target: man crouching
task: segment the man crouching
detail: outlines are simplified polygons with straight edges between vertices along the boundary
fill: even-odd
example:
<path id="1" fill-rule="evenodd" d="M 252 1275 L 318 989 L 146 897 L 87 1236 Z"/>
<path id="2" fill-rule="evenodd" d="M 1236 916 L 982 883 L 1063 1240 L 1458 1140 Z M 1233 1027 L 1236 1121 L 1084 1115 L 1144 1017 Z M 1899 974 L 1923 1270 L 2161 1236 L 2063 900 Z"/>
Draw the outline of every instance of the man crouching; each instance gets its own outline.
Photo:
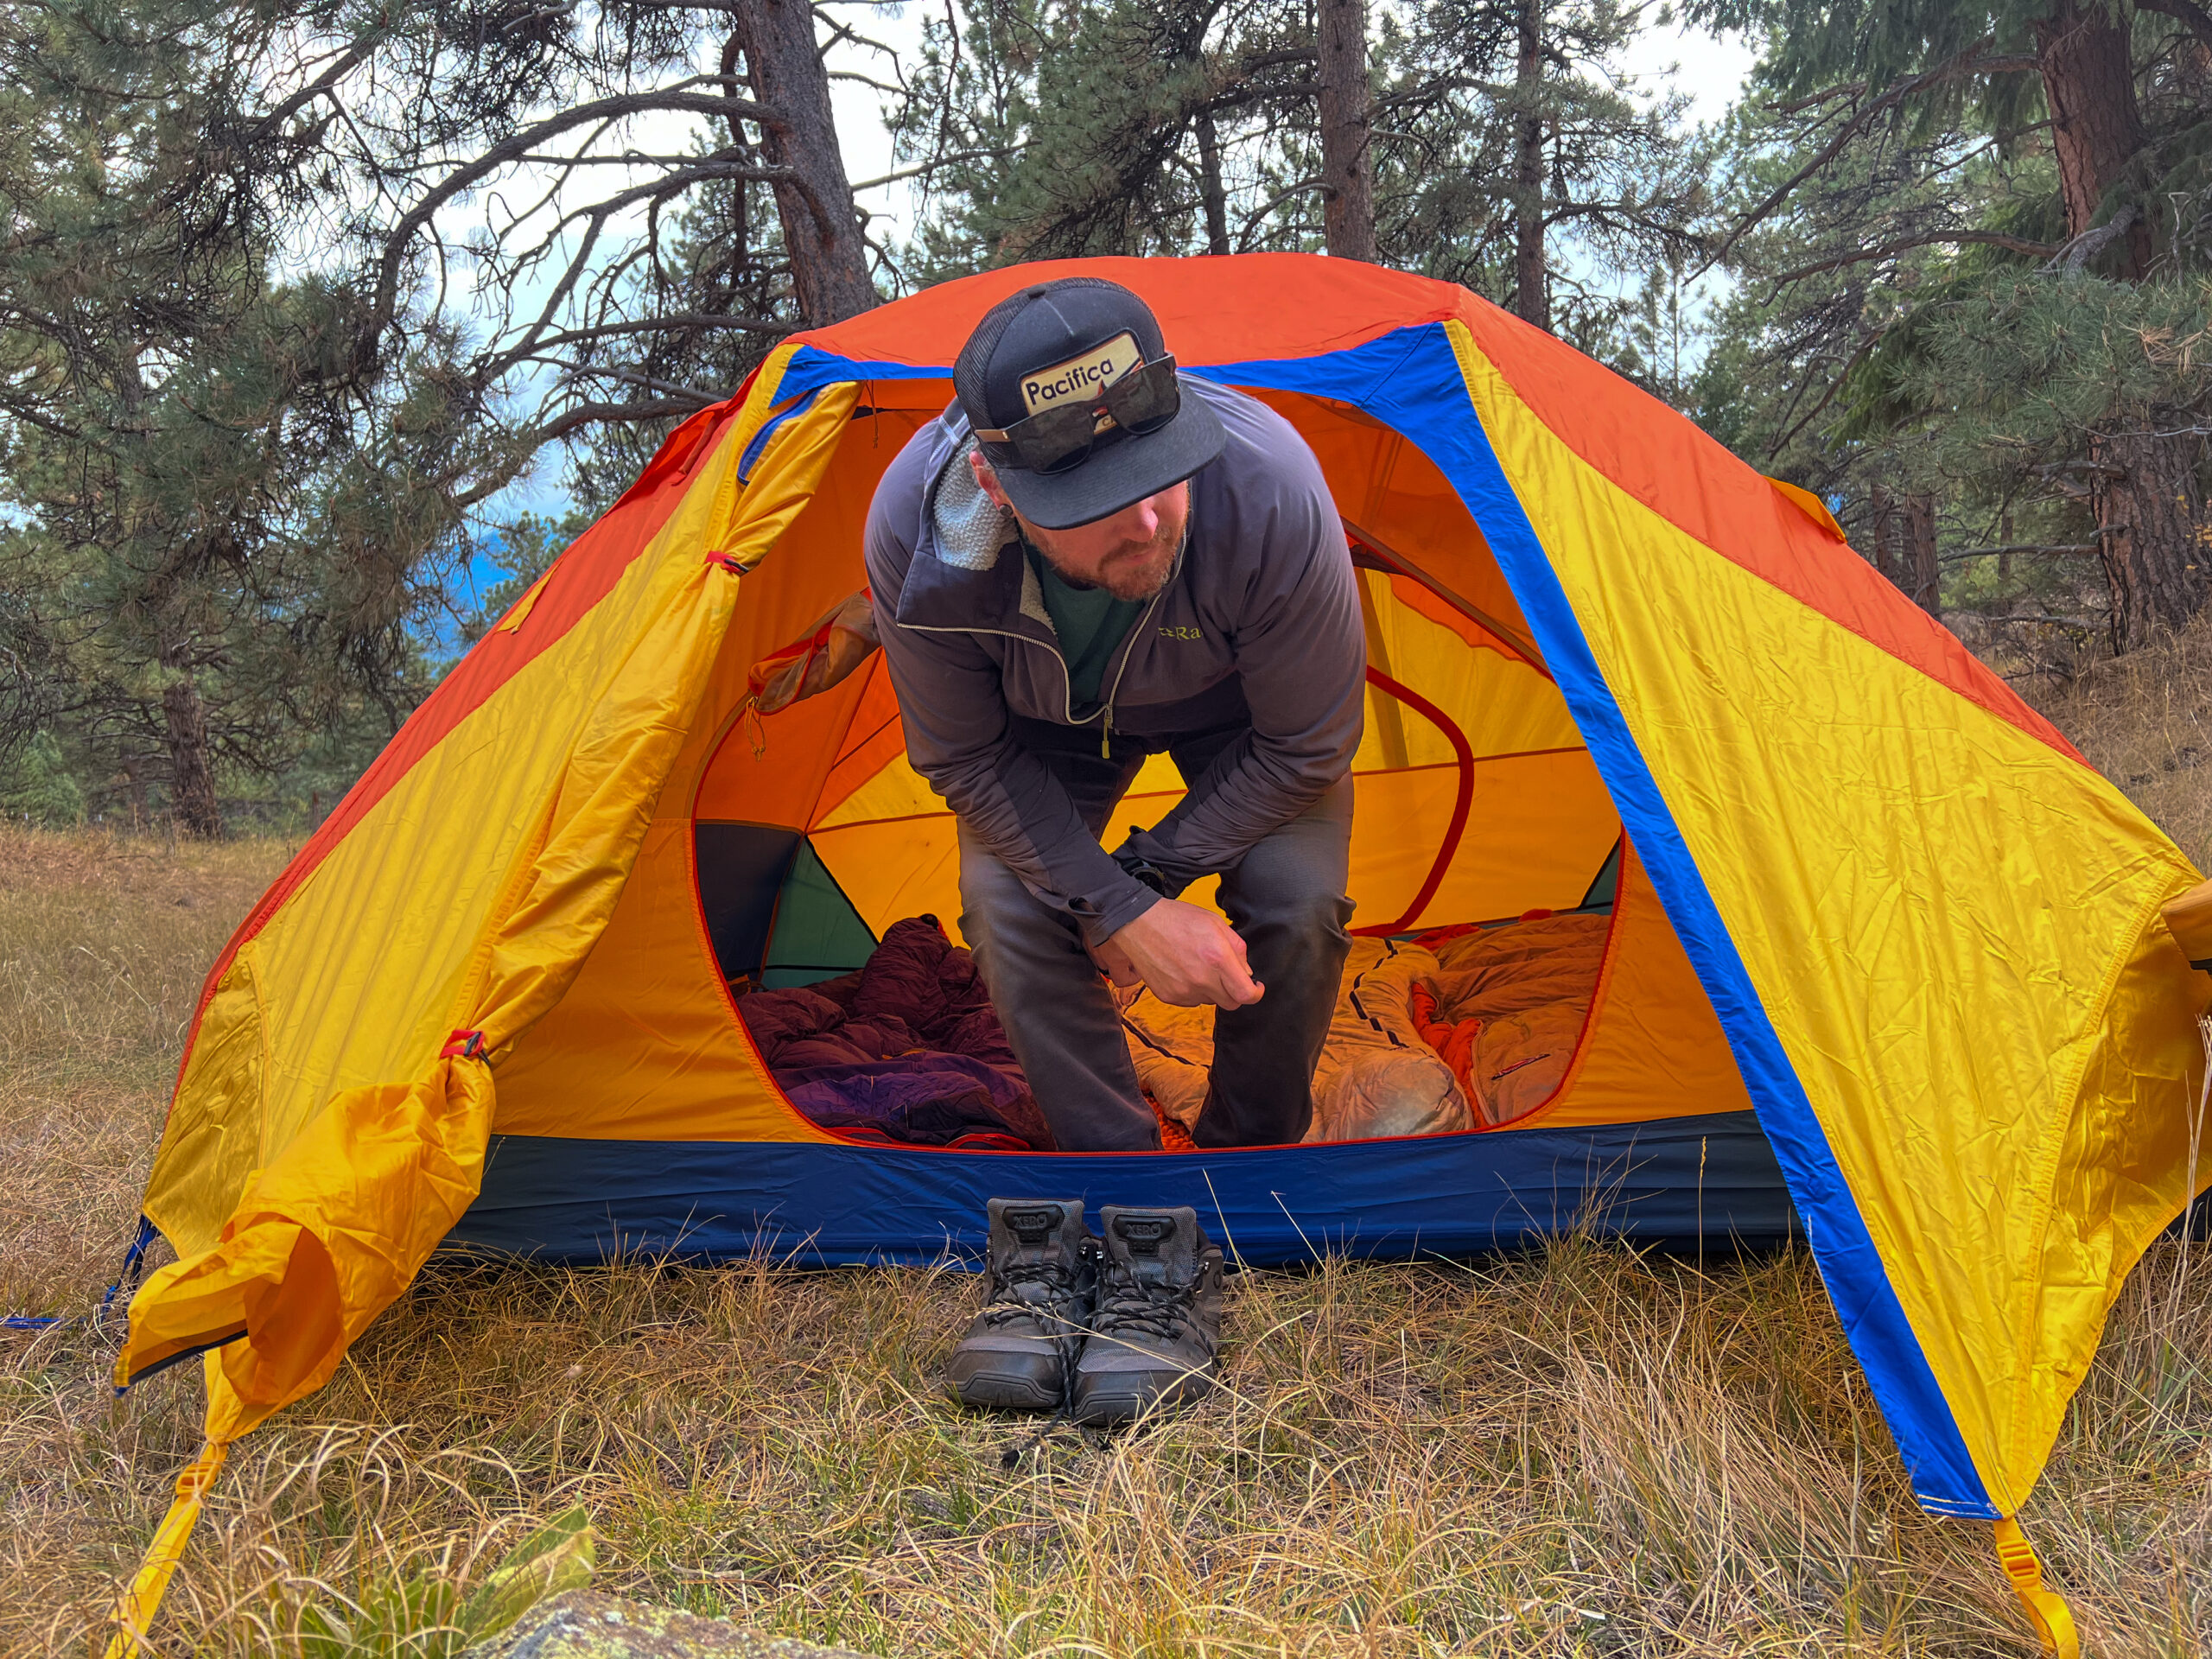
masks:
<path id="1" fill-rule="evenodd" d="M 865 552 L 879 626 L 912 761 L 957 816 L 963 931 L 1039 1107 L 1063 1151 L 1159 1150 L 1160 1127 L 1141 1091 L 1112 995 L 1098 970 L 1178 1005 L 1216 1005 L 1214 1062 L 1193 1141 L 1207 1147 L 1296 1143 L 1312 1121 L 1312 1083 L 1348 949 L 1351 761 L 1362 732 L 1364 659 L 1360 602 L 1342 526 L 1313 454 L 1288 423 L 1251 397 L 1178 372 L 1148 307 L 1117 283 L 1077 276 L 1027 288 L 987 314 L 956 361 L 957 404 L 916 435 L 886 473 L 871 506 Z M 1096 1311 L 1083 1319 L 1090 1237 L 1079 1203 L 1046 1200 L 1027 1246 L 992 1204 L 993 1299 L 954 1358 L 954 1390 L 970 1404 L 1054 1405 L 1071 1389 L 1081 1416 L 1126 1414 L 1212 1371 L 1220 1262 L 1188 1208 L 1110 1213 Z M 1150 830 L 1132 828 L 1110 855 L 1100 838 L 1146 757 L 1165 752 L 1187 784 L 1186 797 Z M 1121 1282 L 1141 1288 L 1151 1332 L 1119 1331 L 1110 1313 Z M 1177 895 L 1211 873 L 1229 922 Z M 1160 1332 L 1159 1294 L 1171 1288 L 1187 1313 Z"/>

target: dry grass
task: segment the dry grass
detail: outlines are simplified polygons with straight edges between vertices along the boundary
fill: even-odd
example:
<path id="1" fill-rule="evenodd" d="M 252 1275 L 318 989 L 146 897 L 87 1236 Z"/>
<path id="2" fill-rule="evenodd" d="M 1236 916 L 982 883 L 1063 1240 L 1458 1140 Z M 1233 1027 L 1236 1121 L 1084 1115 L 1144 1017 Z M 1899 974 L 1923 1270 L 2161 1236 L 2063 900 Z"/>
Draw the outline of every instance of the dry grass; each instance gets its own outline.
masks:
<path id="1" fill-rule="evenodd" d="M 153 837 L 50 834 L 0 823 L 0 1313 L 54 1313 L 78 1303 L 83 1286 L 105 1282 L 129 1238 L 183 1036 L 210 962 L 290 850 L 273 841 L 180 847 Z"/>
<path id="2" fill-rule="evenodd" d="M 1173 1656 L 2032 1654 L 1978 1523 L 1936 1523 L 1920 1514 L 1809 1262 L 1799 1255 L 1700 1268 L 1571 1239 L 1544 1254 L 1475 1266 L 1328 1264 L 1307 1274 L 1244 1274 L 1231 1287 L 1225 1392 L 1187 1417 L 1106 1439 L 1064 1430 L 1007 1470 L 1015 1427 L 950 1411 L 932 1379 L 975 1290 L 964 1274 L 911 1271 L 434 1269 L 370 1332 L 330 1386 L 241 1445 L 219 1484 L 159 1625 L 159 1651 L 226 1656 L 447 1655 L 437 1612 L 540 1519 L 579 1502 L 594 1516 L 605 1586 L 884 1654 Z M 0 1276 L 8 1309 L 79 1310 L 97 1295 L 123 1245 L 201 969 L 287 849 L 253 842 L 202 850 L 0 830 Z M 2101 1656 L 2201 1655 L 2212 1618 L 2212 1306 L 2201 1268 L 2165 1246 L 2138 1272 L 2026 1520 Z M 0 1652 L 82 1651 L 145 1542 L 196 1436 L 200 1389 L 188 1367 L 108 1400 L 113 1335 L 81 1325 L 0 1341 Z"/>

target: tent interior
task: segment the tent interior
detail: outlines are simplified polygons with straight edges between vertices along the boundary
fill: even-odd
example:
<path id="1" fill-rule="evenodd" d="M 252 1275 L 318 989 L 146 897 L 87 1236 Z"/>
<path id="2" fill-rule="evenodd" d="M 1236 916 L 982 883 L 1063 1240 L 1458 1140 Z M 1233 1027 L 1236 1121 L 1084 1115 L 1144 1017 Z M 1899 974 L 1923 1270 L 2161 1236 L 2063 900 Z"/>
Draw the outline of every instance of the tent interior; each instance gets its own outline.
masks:
<path id="1" fill-rule="evenodd" d="M 904 378 L 865 383 L 813 495 L 744 584 L 715 674 L 612 920 L 565 999 L 501 1061 L 495 1133 L 632 1140 L 855 1139 L 796 1109 L 744 1017 L 748 997 L 852 974 L 901 918 L 931 916 L 958 943 L 957 841 L 952 813 L 906 762 L 896 702 L 880 652 L 831 687 L 764 717 L 747 703 L 751 666 L 803 639 L 864 582 L 861 536 L 875 481 L 907 440 L 950 401 L 949 381 Z M 1455 1128 L 1608 1124 L 1750 1109 L 1726 1039 L 1480 529 L 1439 469 L 1401 435 L 1351 404 L 1311 394 L 1254 391 L 1297 426 L 1320 459 L 1351 545 L 1363 603 L 1369 671 L 1364 734 L 1357 755 L 1351 887 L 1359 940 L 1485 939 L 1549 916 L 1588 953 L 1587 976 L 1565 1021 L 1514 1027 L 1521 1049 L 1500 1053 L 1512 1086 L 1478 1077 Z M 1109 832 L 1155 820 L 1180 798 L 1183 781 L 1164 753 L 1147 760 Z M 740 461 L 742 477 L 780 429 L 772 421 Z M 522 626 L 533 597 L 527 594 L 500 626 Z M 1356 943 L 1351 973 L 1376 958 Z M 1206 903 L 1211 880 L 1183 895 Z"/>

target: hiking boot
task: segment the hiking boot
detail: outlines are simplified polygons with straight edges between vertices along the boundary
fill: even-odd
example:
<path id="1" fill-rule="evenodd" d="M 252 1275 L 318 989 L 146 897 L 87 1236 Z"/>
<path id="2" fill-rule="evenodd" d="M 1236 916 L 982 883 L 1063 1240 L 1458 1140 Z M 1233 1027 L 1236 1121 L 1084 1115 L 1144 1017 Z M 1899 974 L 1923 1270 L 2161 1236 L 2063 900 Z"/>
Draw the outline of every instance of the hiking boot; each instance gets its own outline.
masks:
<path id="1" fill-rule="evenodd" d="M 1221 1251 L 1208 1243 L 1192 1208 L 1147 1209 L 1105 1206 L 1100 1215 L 1105 1255 L 1088 1341 L 1076 1365 L 1071 1395 L 1072 1414 L 1080 1423 L 1107 1424 L 1126 1421 L 1155 1408 L 1176 1408 L 1193 1402 L 1212 1390 L 1217 1362 L 1224 1268 Z"/>
<path id="2" fill-rule="evenodd" d="M 953 1350 L 947 1367 L 947 1387 L 960 1404 L 975 1409 L 1053 1410 L 1065 1401 L 1070 1372 L 1086 1336 L 1096 1294 L 1099 1243 L 1084 1222 L 1082 1202 L 993 1198 L 988 1201 L 988 1262 L 989 1282 L 986 1303 Z"/>

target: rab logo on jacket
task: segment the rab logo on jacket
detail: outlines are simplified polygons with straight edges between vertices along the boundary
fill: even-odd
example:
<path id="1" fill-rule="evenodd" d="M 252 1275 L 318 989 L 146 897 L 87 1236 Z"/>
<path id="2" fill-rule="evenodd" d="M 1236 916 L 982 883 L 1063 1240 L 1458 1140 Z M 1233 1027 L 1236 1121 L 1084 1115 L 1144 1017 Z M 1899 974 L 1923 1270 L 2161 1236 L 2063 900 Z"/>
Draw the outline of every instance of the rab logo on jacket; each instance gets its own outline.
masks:
<path id="1" fill-rule="evenodd" d="M 1142 364 L 1143 359 L 1132 334 L 1127 331 L 1077 357 L 1024 377 L 1021 388 L 1027 412 L 1032 416 L 1072 401 L 1078 403 L 1096 397 Z"/>

